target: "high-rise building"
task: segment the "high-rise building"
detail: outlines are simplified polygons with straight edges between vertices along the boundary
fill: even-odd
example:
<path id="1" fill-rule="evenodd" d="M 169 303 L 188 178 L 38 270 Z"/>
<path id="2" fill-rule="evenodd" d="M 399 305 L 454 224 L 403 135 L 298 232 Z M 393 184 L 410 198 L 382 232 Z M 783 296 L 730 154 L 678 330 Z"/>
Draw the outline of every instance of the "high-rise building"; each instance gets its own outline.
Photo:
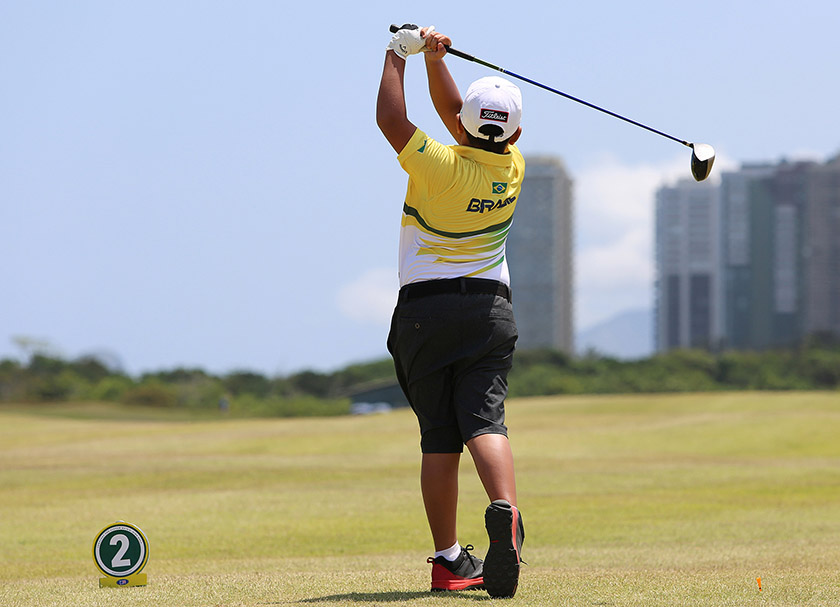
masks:
<path id="1" fill-rule="evenodd" d="M 723 280 L 723 296 L 721 300 L 721 311 L 724 327 L 724 346 L 734 348 L 748 348 L 751 343 L 751 320 L 755 298 L 753 293 L 752 266 L 754 240 L 752 214 L 754 205 L 751 201 L 753 183 L 772 175 L 775 167 L 769 164 L 743 165 L 740 171 L 723 174 L 721 182 L 721 256 Z"/>
<path id="2" fill-rule="evenodd" d="M 724 252 L 724 271 L 727 286 L 724 301 L 726 346 L 741 349 L 762 349 L 796 344 L 806 335 L 805 324 L 806 263 L 803 254 L 811 238 L 806 228 L 812 177 L 817 164 L 812 162 L 784 163 L 776 165 L 747 166 L 738 173 L 723 173 L 721 191 L 726 241 L 735 247 Z"/>
<path id="3" fill-rule="evenodd" d="M 840 154 L 824 164 L 813 167 L 810 175 L 803 229 L 805 236 L 804 260 L 803 329 L 806 336 L 830 335 L 840 340 Z"/>
<path id="4" fill-rule="evenodd" d="M 656 350 L 661 351 L 677 348 L 710 348 L 716 346 L 721 337 L 721 321 L 719 301 L 721 284 L 719 252 L 719 201 L 717 188 L 707 182 L 701 183 L 682 179 L 677 185 L 661 187 L 656 193 L 655 226 L 656 273 L 655 320 L 654 327 Z"/>
<path id="5" fill-rule="evenodd" d="M 573 218 L 572 181 L 559 157 L 526 157 L 526 173 L 507 243 L 507 258 L 510 270 L 513 301 L 519 333 L 518 349 L 550 348 L 574 354 L 573 308 Z"/>

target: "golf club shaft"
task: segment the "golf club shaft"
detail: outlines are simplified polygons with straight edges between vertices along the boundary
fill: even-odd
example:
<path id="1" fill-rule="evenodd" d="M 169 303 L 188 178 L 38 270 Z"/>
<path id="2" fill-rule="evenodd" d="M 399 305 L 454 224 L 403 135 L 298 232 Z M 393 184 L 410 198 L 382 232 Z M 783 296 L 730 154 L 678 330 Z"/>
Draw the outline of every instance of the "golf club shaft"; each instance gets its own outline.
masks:
<path id="1" fill-rule="evenodd" d="M 691 143 L 663 132 L 581 99 L 548 86 L 478 58 L 474 56 L 456 49 L 450 46 L 446 46 L 447 53 L 454 55 L 465 60 L 477 63 L 491 69 L 495 70 L 571 100 L 644 129 L 664 137 L 688 147 L 692 147 Z M 395 32 L 399 30 L 399 27 L 391 24 L 390 31 Z"/>

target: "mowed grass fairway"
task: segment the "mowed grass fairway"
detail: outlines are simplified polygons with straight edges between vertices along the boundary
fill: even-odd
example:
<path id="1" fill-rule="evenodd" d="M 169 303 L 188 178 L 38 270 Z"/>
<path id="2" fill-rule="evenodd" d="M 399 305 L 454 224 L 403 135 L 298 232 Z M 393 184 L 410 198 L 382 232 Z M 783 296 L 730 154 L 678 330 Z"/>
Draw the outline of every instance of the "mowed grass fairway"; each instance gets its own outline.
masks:
<path id="1" fill-rule="evenodd" d="M 431 546 L 419 491 L 419 450 L 415 418 L 409 410 L 367 417 L 273 420 L 182 420 L 160 412 L 84 404 L 0 407 L 0 606 L 69 606 L 366 605 L 370 604 L 471 605 L 476 602 L 542 606 L 840 606 L 840 392 L 826 393 L 725 393 L 643 396 L 563 397 L 511 400 L 508 409 L 526 536 L 523 573 L 516 598 L 492 601 L 484 592 L 437 594 L 428 593 Z M 117 519 L 138 525 L 149 539 L 148 587 L 100 590 L 91 552 L 95 534 Z M 466 454 L 462 463 L 459 541 L 475 544 L 479 556 L 487 550 L 482 514 L 487 502 Z"/>

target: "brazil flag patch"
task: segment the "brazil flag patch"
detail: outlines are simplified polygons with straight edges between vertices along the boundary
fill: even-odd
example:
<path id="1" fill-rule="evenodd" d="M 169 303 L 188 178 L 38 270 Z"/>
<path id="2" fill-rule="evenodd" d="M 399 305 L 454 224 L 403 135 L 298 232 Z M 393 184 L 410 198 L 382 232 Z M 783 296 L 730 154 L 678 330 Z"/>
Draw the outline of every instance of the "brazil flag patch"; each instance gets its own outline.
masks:
<path id="1" fill-rule="evenodd" d="M 492 189 L 493 193 L 498 195 L 506 192 L 508 185 L 506 182 L 492 182 Z"/>

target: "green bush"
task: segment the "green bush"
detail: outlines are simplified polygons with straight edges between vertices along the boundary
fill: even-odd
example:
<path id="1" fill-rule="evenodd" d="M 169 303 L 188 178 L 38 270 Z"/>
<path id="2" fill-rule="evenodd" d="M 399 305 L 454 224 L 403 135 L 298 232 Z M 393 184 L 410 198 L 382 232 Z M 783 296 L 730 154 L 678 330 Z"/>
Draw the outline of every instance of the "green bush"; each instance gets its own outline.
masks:
<path id="1" fill-rule="evenodd" d="M 93 356 L 86 356 L 75 360 L 69 364 L 69 368 L 73 370 L 78 375 L 93 384 L 106 378 L 112 375 L 112 372 L 99 360 Z"/>
<path id="2" fill-rule="evenodd" d="M 204 408 L 205 409 L 218 407 L 219 400 L 224 396 L 225 390 L 222 381 L 214 378 L 205 376 L 206 377 L 195 377 L 187 381 L 181 381 L 170 385 L 175 389 L 178 406 L 187 408 L 198 409 Z"/>
<path id="3" fill-rule="evenodd" d="M 54 374 L 44 374 L 31 378 L 27 392 L 27 400 L 34 401 L 48 401 L 55 402 L 82 399 L 86 397 L 90 389 L 90 385 L 86 380 L 67 368 L 65 368 Z"/>
<path id="4" fill-rule="evenodd" d="M 585 384 L 584 379 L 562 369 L 558 369 L 545 362 L 532 365 L 515 365 L 509 375 L 509 392 L 512 397 L 533 396 L 551 394 L 578 394 L 585 391 Z"/>
<path id="5" fill-rule="evenodd" d="M 309 395 L 325 398 L 334 393 L 334 385 L 331 376 L 326 374 L 312 371 L 304 371 L 291 376 L 289 379 L 292 388 L 296 394 Z"/>
<path id="6" fill-rule="evenodd" d="M 5 402 L 10 402 L 18 400 L 24 400 L 26 393 L 26 371 L 18 361 L 8 359 L 0 360 L 0 401 Z"/>
<path id="7" fill-rule="evenodd" d="M 103 378 L 99 381 L 91 388 L 89 397 L 91 400 L 111 402 L 121 402 L 125 397 L 127 392 L 136 385 L 130 378 L 120 375 L 114 375 Z"/>
<path id="8" fill-rule="evenodd" d="M 229 393 L 235 396 L 247 394 L 258 397 L 263 398 L 267 397 L 272 391 L 272 385 L 270 380 L 264 376 L 256 373 L 244 371 L 238 371 L 226 375 L 223 379 L 224 389 Z"/>
<path id="9" fill-rule="evenodd" d="M 814 387 L 821 388 L 840 388 L 840 351 L 818 350 L 806 350 L 801 357 L 800 370 L 801 375 L 808 378 Z"/>
<path id="10" fill-rule="evenodd" d="M 177 392 L 175 388 L 155 381 L 148 381 L 125 391 L 122 400 L 124 404 L 163 408 L 173 408 L 177 406 L 178 400 Z"/>

